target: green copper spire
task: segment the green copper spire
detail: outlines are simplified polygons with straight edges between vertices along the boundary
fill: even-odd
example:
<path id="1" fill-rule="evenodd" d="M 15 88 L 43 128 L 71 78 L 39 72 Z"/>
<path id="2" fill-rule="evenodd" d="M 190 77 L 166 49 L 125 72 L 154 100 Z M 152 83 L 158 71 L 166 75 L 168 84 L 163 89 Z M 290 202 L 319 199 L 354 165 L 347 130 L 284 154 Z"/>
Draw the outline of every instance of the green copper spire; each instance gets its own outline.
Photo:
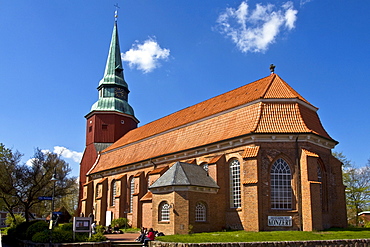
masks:
<path id="1" fill-rule="evenodd" d="M 91 111 L 116 111 L 134 116 L 134 112 L 132 108 L 128 103 L 128 97 L 129 91 L 128 86 L 124 79 L 122 62 L 118 36 L 117 23 L 117 9 L 115 15 L 115 20 L 108 56 L 105 69 L 104 76 L 99 83 L 98 89 L 99 93 L 99 100 L 92 106 Z"/>
<path id="2" fill-rule="evenodd" d="M 115 21 L 111 41 L 110 47 L 103 79 L 100 81 L 99 86 L 103 84 L 118 84 L 128 88 L 127 84 L 124 79 L 120 48 L 119 43 L 117 27 L 117 21 Z"/>

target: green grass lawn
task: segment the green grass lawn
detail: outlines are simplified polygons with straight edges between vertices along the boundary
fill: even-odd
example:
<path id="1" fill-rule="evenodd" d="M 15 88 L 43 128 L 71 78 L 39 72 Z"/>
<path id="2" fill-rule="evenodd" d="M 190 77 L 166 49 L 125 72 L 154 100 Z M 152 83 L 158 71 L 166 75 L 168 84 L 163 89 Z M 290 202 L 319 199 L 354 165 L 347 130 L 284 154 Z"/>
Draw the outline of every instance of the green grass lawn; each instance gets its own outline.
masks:
<path id="1" fill-rule="evenodd" d="M 255 232 L 237 231 L 202 233 L 198 233 L 187 235 L 170 235 L 156 238 L 156 240 L 167 242 L 196 243 L 219 242 L 254 242 L 277 241 L 289 241 L 312 240 L 324 240 L 347 239 L 363 239 L 370 238 L 370 228 L 352 228 L 350 229 L 333 229 L 325 231 L 310 232 L 292 231 Z"/>

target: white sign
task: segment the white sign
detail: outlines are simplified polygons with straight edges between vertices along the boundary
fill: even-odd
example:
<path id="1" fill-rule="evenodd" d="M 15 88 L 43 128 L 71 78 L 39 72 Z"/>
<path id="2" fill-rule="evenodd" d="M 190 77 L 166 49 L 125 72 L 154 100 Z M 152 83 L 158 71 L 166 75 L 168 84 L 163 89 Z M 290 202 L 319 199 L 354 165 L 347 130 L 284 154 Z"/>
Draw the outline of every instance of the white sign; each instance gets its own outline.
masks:
<path id="1" fill-rule="evenodd" d="M 268 216 L 268 226 L 292 226 L 292 217 L 290 216 Z"/>

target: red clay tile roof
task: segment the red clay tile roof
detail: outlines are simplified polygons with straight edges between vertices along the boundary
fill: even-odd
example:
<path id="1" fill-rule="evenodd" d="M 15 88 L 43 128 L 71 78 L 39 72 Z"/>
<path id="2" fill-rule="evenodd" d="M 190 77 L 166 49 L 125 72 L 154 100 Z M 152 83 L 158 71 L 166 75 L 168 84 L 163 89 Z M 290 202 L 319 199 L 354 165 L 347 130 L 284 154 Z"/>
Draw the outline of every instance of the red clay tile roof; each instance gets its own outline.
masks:
<path id="1" fill-rule="evenodd" d="M 243 185 L 256 184 L 258 183 L 258 180 L 247 180 L 242 182 Z"/>
<path id="2" fill-rule="evenodd" d="M 151 201 L 152 199 L 152 192 L 148 191 L 140 200 L 141 201 Z"/>
<path id="3" fill-rule="evenodd" d="M 98 184 L 100 184 L 104 182 L 104 181 L 108 179 L 106 178 L 102 178 L 99 182 L 98 180 Z"/>
<path id="4" fill-rule="evenodd" d="M 309 103 L 287 84 L 276 74 L 271 74 L 271 75 L 218 96 L 189 107 L 147 124 L 126 134 L 124 139 L 122 138 L 110 146 L 105 151 L 111 150 L 124 145 L 130 143 L 149 137 L 194 121 L 199 120 L 204 118 L 224 111 L 253 101 L 262 98 L 297 98 L 307 103 Z"/>
<path id="5" fill-rule="evenodd" d="M 302 151 L 308 156 L 315 157 L 319 157 L 319 155 L 306 149 L 303 149 L 302 147 Z"/>
<path id="6" fill-rule="evenodd" d="M 260 148 L 260 146 L 255 146 L 253 147 L 249 147 L 245 148 L 244 152 L 242 156 L 244 158 L 252 158 L 257 156 L 258 154 L 258 152 Z"/>
<path id="7" fill-rule="evenodd" d="M 162 173 L 163 171 L 168 169 L 170 167 L 167 166 L 163 167 L 157 168 L 153 170 L 148 173 L 149 175 L 158 174 Z"/>
<path id="8" fill-rule="evenodd" d="M 314 107 L 287 84 L 276 73 L 264 78 L 182 110 L 132 130 L 101 153 L 99 160 L 96 165 L 91 169 L 90 174 L 163 155 L 180 151 L 252 133 L 315 133 L 326 138 L 331 139 L 322 126 Z M 299 104 L 299 100 L 304 101 L 307 105 Z M 269 101 L 255 101 L 259 99 L 266 99 Z"/>
<path id="9" fill-rule="evenodd" d="M 218 162 L 223 155 L 219 155 L 214 157 L 209 161 L 209 164 L 213 164 L 217 163 L 217 160 Z"/>

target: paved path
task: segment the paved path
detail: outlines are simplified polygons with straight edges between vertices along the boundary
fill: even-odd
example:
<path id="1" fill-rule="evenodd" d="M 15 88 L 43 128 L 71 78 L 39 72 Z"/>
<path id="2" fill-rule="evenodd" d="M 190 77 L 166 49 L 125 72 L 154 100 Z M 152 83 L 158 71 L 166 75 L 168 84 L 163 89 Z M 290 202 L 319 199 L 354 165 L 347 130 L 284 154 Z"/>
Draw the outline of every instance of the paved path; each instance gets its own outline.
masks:
<path id="1" fill-rule="evenodd" d="M 108 240 L 112 241 L 113 242 L 117 241 L 126 242 L 131 242 L 135 241 L 135 239 L 141 234 L 137 233 L 125 233 L 121 234 L 107 234 L 103 235 L 106 236 Z"/>

